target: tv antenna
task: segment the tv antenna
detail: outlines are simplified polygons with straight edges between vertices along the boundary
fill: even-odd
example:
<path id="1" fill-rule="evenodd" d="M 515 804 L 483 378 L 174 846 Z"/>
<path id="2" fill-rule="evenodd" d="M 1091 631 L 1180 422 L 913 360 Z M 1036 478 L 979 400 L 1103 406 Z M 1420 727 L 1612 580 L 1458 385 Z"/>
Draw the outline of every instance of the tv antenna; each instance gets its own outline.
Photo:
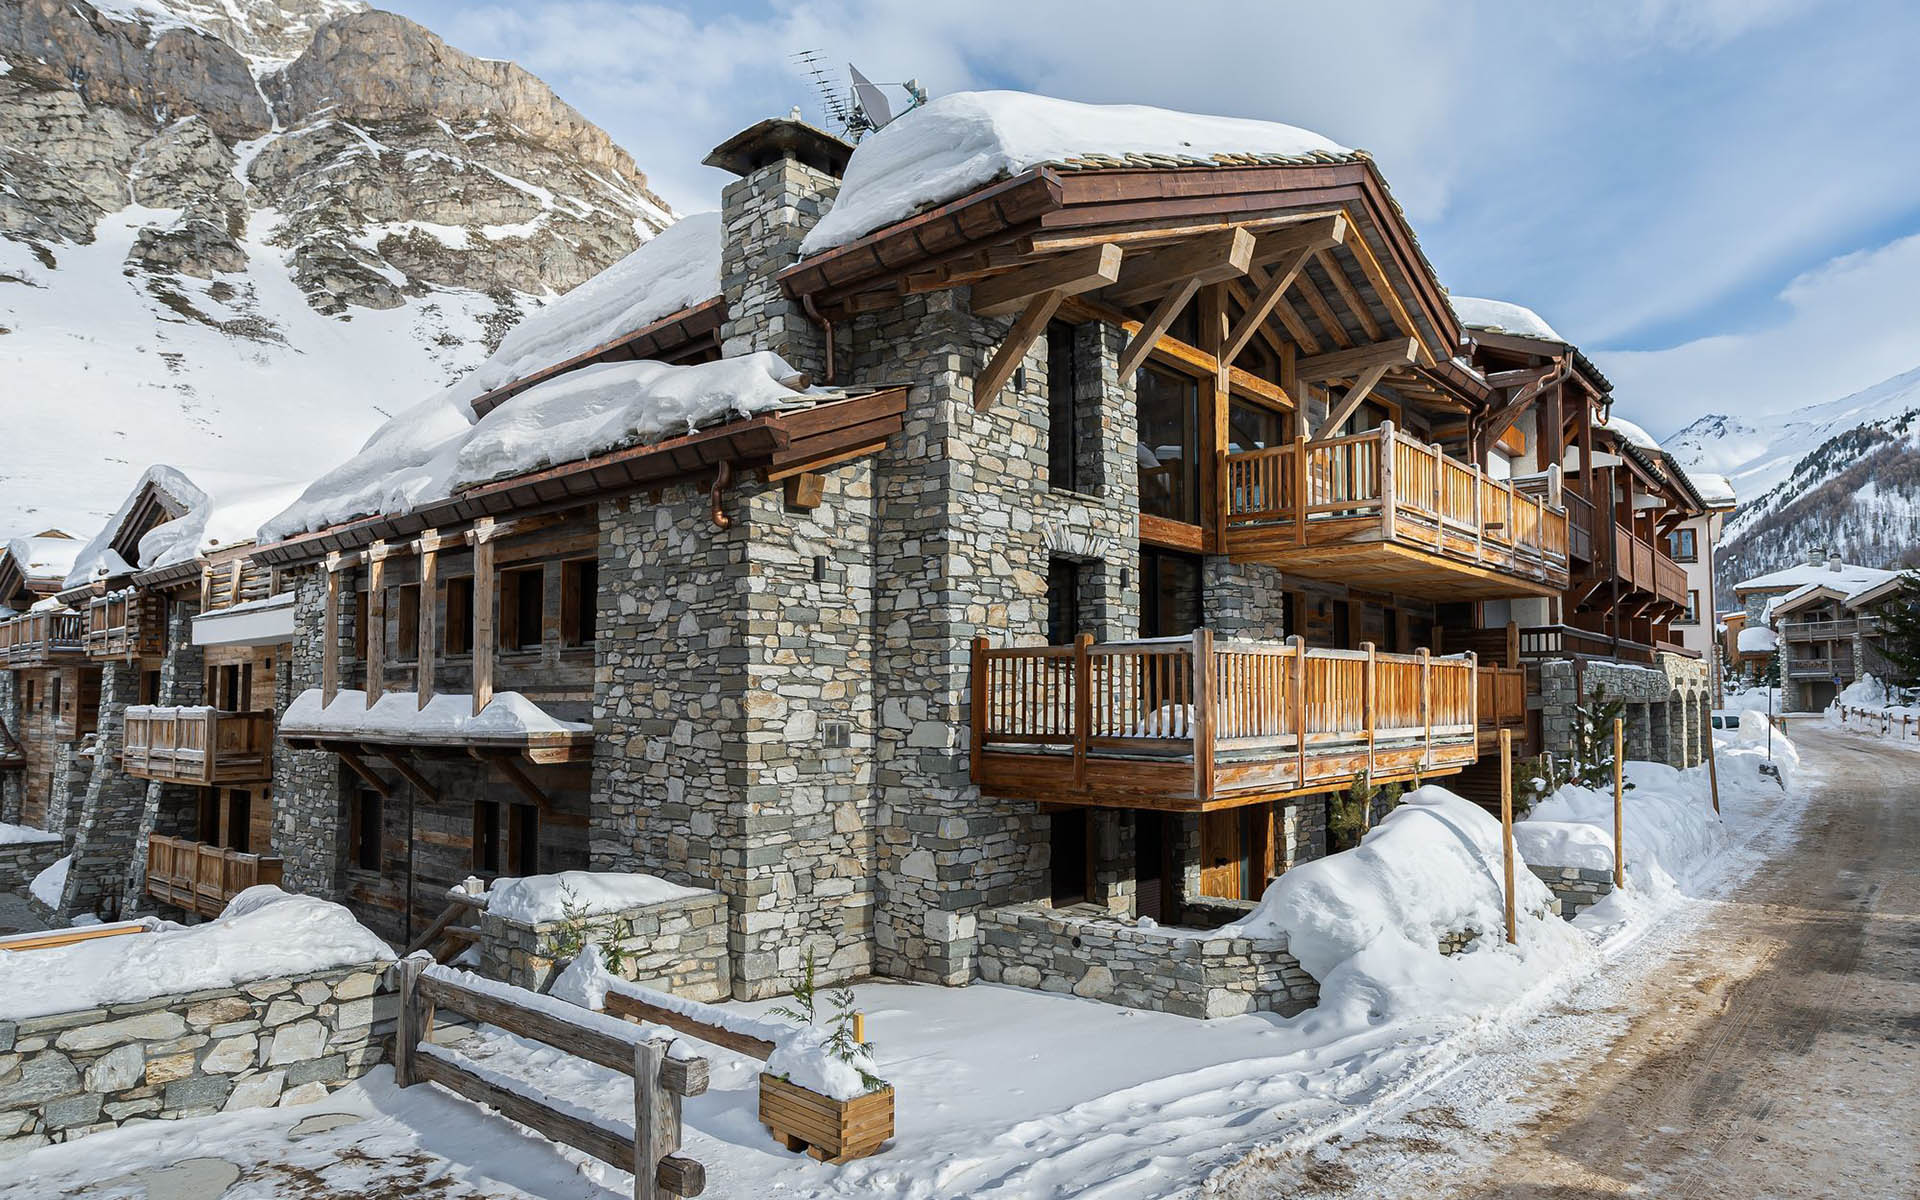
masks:
<path id="1" fill-rule="evenodd" d="M 858 142 L 867 134 L 883 128 L 898 116 L 884 88 L 897 86 L 906 92 L 907 100 L 902 113 L 927 103 L 927 93 L 916 78 L 893 84 L 875 84 L 852 63 L 846 65 L 851 83 L 844 92 L 836 85 L 824 63 L 821 50 L 803 50 L 792 56 L 813 81 L 823 110 L 850 141 Z"/>

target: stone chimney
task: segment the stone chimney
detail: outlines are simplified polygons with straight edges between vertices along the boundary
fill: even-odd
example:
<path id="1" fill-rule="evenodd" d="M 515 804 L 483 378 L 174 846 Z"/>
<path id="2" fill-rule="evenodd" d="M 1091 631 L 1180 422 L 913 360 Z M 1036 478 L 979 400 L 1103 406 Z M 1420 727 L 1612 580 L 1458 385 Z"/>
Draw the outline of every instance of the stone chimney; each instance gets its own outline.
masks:
<path id="1" fill-rule="evenodd" d="M 1827 555 L 1826 564 L 1829 571 L 1836 572 L 1840 571 L 1844 565 L 1841 556 L 1835 551 L 1830 550 Z"/>
<path id="2" fill-rule="evenodd" d="M 1807 552 L 1806 564 L 1811 567 L 1820 567 L 1827 561 L 1828 551 L 1824 548 L 1810 546 Z"/>
<path id="3" fill-rule="evenodd" d="M 724 239 L 720 278 L 729 316 L 722 328 L 722 354 L 730 357 L 761 350 L 771 350 L 818 381 L 825 380 L 825 345 L 822 331 L 797 302 L 785 296 L 777 281 L 778 273 L 798 260 L 800 242 L 829 208 L 854 147 L 800 120 L 797 107 L 789 116 L 759 122 L 717 146 L 703 162 L 740 176 L 723 190 L 722 204 Z"/>

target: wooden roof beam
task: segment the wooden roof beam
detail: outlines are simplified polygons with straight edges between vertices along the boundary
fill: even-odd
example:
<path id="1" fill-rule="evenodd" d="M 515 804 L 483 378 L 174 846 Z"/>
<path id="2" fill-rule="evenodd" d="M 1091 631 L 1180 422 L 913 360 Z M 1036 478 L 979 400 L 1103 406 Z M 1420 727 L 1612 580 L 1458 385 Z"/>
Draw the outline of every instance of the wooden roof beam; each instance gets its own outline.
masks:
<path id="1" fill-rule="evenodd" d="M 1237 226 L 1131 258 L 1123 268 L 1119 279 L 1107 289 L 1103 299 L 1112 304 L 1138 303 L 1190 282 L 1196 287 L 1222 282 L 1246 274 L 1251 264 L 1256 241 L 1253 234 Z"/>
<path id="2" fill-rule="evenodd" d="M 1347 421 L 1357 409 L 1359 405 L 1374 388 L 1392 364 L 1387 362 L 1377 362 L 1360 372 L 1355 382 L 1342 397 L 1337 405 L 1332 405 L 1310 441 L 1323 441 Z"/>
<path id="3" fill-rule="evenodd" d="M 1062 296 L 1075 295 L 1115 283 L 1120 276 L 1123 253 L 1118 245 L 1108 243 L 1062 255 L 982 280 L 973 285 L 971 308 L 976 316 L 999 316 L 1018 311 L 1040 293 L 1057 292 Z"/>
<path id="4" fill-rule="evenodd" d="M 983 411 L 990 405 L 1010 379 L 1034 342 L 1043 332 L 1066 296 L 1062 290 L 1054 289 L 1033 296 L 993 357 L 975 379 L 974 406 L 977 411 Z"/>
<path id="5" fill-rule="evenodd" d="M 1383 332 L 1378 322 L 1373 316 L 1367 303 L 1354 286 L 1330 249 L 1322 249 L 1316 255 L 1316 259 L 1345 304 L 1360 323 L 1367 337 L 1375 342 L 1381 340 Z"/>
<path id="6" fill-rule="evenodd" d="M 1353 377 L 1379 364 L 1388 368 L 1410 364 L 1415 361 L 1419 353 L 1417 338 L 1406 336 L 1300 359 L 1296 369 L 1299 378 L 1310 383 Z"/>
<path id="7" fill-rule="evenodd" d="M 1165 295 L 1122 353 L 1118 366 L 1119 377 L 1123 382 L 1129 380 L 1181 312 L 1197 293 L 1202 283 L 1197 277 L 1190 277 Z"/>
<path id="8" fill-rule="evenodd" d="M 1276 268 L 1248 303 L 1241 319 L 1228 334 L 1222 353 L 1223 361 L 1232 362 L 1267 319 L 1311 256 L 1341 242 L 1349 228 L 1344 216 L 1336 216 L 1264 236 L 1257 240 L 1254 253 L 1254 264 L 1271 265 Z"/>
<path id="9" fill-rule="evenodd" d="M 1308 273 L 1303 269 L 1296 276 L 1291 291 L 1305 299 L 1329 336 L 1339 348 L 1348 348 L 1355 344 L 1353 338 L 1335 314 Z"/>

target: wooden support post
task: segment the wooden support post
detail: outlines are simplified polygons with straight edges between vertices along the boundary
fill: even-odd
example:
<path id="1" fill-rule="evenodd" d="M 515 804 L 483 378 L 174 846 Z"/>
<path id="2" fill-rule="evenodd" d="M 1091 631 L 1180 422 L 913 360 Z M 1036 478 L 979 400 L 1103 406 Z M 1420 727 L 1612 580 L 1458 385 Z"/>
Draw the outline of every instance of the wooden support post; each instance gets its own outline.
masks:
<path id="1" fill-rule="evenodd" d="M 1384 420 L 1379 431 L 1380 458 L 1379 469 L 1379 495 L 1382 517 L 1383 536 L 1387 542 L 1394 541 L 1397 510 L 1395 479 L 1395 457 L 1396 443 L 1392 420 Z"/>
<path id="2" fill-rule="evenodd" d="M 480 518 L 469 535 L 474 545 L 472 680 L 473 715 L 479 715 L 491 700 L 496 649 L 495 612 L 497 601 L 497 576 L 495 571 L 494 522 L 492 518 Z"/>
<path id="3" fill-rule="evenodd" d="M 1623 808 L 1624 740 L 1624 721 L 1615 717 L 1613 745 L 1614 793 L 1614 816 L 1613 829 L 1614 851 L 1613 879 L 1616 889 L 1624 886 Z"/>
<path id="4" fill-rule="evenodd" d="M 1517 622 L 1510 620 L 1506 627 L 1506 656 L 1504 665 L 1509 668 L 1516 668 L 1520 666 L 1518 629 Z"/>
<path id="5" fill-rule="evenodd" d="M 384 798 L 390 799 L 392 789 L 384 779 L 361 759 L 356 749 L 332 743 L 322 743 L 322 748 L 330 750 L 337 754 L 346 765 L 371 788 Z"/>
<path id="6" fill-rule="evenodd" d="M 416 678 L 417 708 L 424 711 L 434 694 L 434 675 L 437 650 L 438 566 L 437 530 L 428 529 L 414 545 L 419 549 L 418 625 L 416 640 Z"/>
<path id="7" fill-rule="evenodd" d="M 1500 730 L 1500 779 L 1506 939 L 1509 944 L 1517 943 L 1515 900 L 1515 849 L 1513 835 L 1513 799 L 1511 746 L 1512 730 L 1504 728 Z"/>
<path id="8" fill-rule="evenodd" d="M 1431 767 L 1433 759 L 1433 729 L 1431 687 L 1431 651 L 1426 647 L 1421 647 L 1416 651 L 1420 660 L 1421 714 L 1424 731 L 1424 752 L 1422 762 L 1422 767 Z"/>
<path id="9" fill-rule="evenodd" d="M 427 964 L 424 960 L 410 957 L 400 961 L 400 1005 L 395 1037 L 394 1072 L 396 1086 L 405 1088 L 419 1081 L 414 1068 L 417 1047 L 431 1032 L 432 1006 L 421 993 L 420 978 Z"/>
<path id="10" fill-rule="evenodd" d="M 1011 378 L 1035 340 L 1045 329 L 1065 297 L 1065 293 L 1057 290 L 1042 293 L 1032 298 L 993 357 L 976 377 L 973 401 L 975 410 L 986 410 Z"/>
<path id="11" fill-rule="evenodd" d="M 1295 484 L 1294 491 L 1294 541 L 1297 546 L 1306 545 L 1310 483 L 1310 465 L 1307 439 L 1302 434 L 1294 439 Z M 1304 406 L 1298 419 L 1304 428 Z"/>
<path id="12" fill-rule="evenodd" d="M 364 632 L 365 648 L 365 707 L 372 708 L 384 692 L 386 612 L 385 565 L 388 549 L 386 543 L 375 541 L 367 550 L 368 578 L 367 628 Z"/>
<path id="13" fill-rule="evenodd" d="M 1709 767 L 1710 789 L 1713 807 L 1716 815 L 1721 812 L 1717 781 L 1717 756 L 1715 750 L 1711 718 L 1707 727 L 1704 731 L 1706 742 L 1706 754 Z M 1903 729 L 1905 719 L 1903 716 Z"/>
<path id="14" fill-rule="evenodd" d="M 1376 735 L 1378 722 L 1377 653 L 1375 644 L 1368 640 L 1362 647 L 1366 655 L 1366 661 L 1363 679 L 1363 719 L 1367 744 L 1367 770 L 1369 783 L 1373 782 L 1373 775 L 1376 768 Z M 1370 828 L 1370 812 L 1363 812 L 1363 828 Z"/>
<path id="15" fill-rule="evenodd" d="M 665 1053 L 664 1044 L 648 1040 L 634 1046 L 633 1080 L 635 1101 L 634 1200 L 660 1200 L 670 1194 L 660 1188 L 656 1176 L 660 1162 L 679 1148 L 680 1098 L 660 1085 L 659 1076 Z"/>
<path id="16" fill-rule="evenodd" d="M 1084 787 L 1092 709 L 1090 659 L 1093 636 L 1089 633 L 1080 633 L 1074 642 L 1073 679 L 1074 703 L 1073 707 L 1074 767 L 1074 783 L 1076 787 Z"/>
<path id="17" fill-rule="evenodd" d="M 1190 678 L 1194 718 L 1192 733 L 1194 752 L 1196 799 L 1203 802 L 1212 796 L 1214 784 L 1214 695 L 1215 689 L 1213 643 L 1213 635 L 1210 629 L 1203 627 L 1194 631 L 1192 638 L 1193 659 Z"/>
<path id="18" fill-rule="evenodd" d="M 1294 652 L 1292 693 L 1297 750 L 1297 768 L 1295 787 L 1304 786 L 1307 778 L 1306 767 L 1308 724 L 1305 691 L 1306 661 L 1307 654 L 1304 638 L 1296 633 L 1291 639 Z"/>
<path id="19" fill-rule="evenodd" d="M 331 704 L 338 691 L 340 671 L 339 623 L 340 611 L 340 555 L 334 553 L 328 555 L 325 566 L 326 575 L 323 626 L 322 692 L 323 706 Z"/>
<path id="20" fill-rule="evenodd" d="M 1118 376 L 1122 382 L 1131 381 L 1134 371 L 1142 364 L 1161 337 L 1199 290 L 1201 283 L 1197 278 L 1186 280 L 1175 287 L 1162 298 L 1122 353 L 1118 368 Z"/>

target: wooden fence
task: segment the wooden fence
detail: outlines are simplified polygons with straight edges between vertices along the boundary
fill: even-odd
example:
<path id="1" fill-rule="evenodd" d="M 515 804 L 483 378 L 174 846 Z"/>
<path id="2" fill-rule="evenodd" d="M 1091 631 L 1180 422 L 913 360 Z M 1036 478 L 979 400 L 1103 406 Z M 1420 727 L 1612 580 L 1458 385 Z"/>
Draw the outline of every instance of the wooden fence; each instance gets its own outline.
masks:
<path id="1" fill-rule="evenodd" d="M 705 1188 L 705 1166 L 676 1153 L 682 1141 L 682 1098 L 704 1094 L 708 1084 L 707 1060 L 667 1058 L 666 1043 L 650 1039 L 638 1026 L 616 1031 L 613 1020 L 580 1019 L 551 1007 L 540 1007 L 464 983 L 457 972 L 411 957 L 401 962 L 401 1003 L 394 1058 L 395 1080 L 400 1087 L 431 1082 L 467 1099 L 487 1106 L 543 1135 L 634 1174 L 634 1200 L 698 1196 Z M 631 1133 L 561 1108 L 534 1086 L 475 1071 L 460 1054 L 429 1042 L 436 1014 L 442 1009 L 547 1045 L 633 1078 L 635 1117 Z"/>
<path id="2" fill-rule="evenodd" d="M 1877 732 L 1881 738 L 1892 737 L 1896 740 L 1920 742 L 1920 716 L 1905 712 L 1896 713 L 1883 709 L 1869 709 L 1856 706 L 1838 705 L 1837 710 L 1843 727 L 1859 729 L 1864 732 Z M 1858 724 L 1847 725 L 1850 720 Z"/>
<path id="3" fill-rule="evenodd" d="M 146 887 L 148 894 L 157 900 L 203 916 L 218 916 L 234 896 L 257 884 L 281 884 L 283 877 L 283 860 L 279 857 L 259 855 L 185 839 L 155 834 L 148 837 Z"/>
<path id="4" fill-rule="evenodd" d="M 208 786 L 264 781 L 272 777 L 271 752 L 275 715 L 270 712 L 232 712 L 205 706 L 179 707 L 137 705 L 125 709 L 121 767 L 127 774 L 154 780 Z"/>

